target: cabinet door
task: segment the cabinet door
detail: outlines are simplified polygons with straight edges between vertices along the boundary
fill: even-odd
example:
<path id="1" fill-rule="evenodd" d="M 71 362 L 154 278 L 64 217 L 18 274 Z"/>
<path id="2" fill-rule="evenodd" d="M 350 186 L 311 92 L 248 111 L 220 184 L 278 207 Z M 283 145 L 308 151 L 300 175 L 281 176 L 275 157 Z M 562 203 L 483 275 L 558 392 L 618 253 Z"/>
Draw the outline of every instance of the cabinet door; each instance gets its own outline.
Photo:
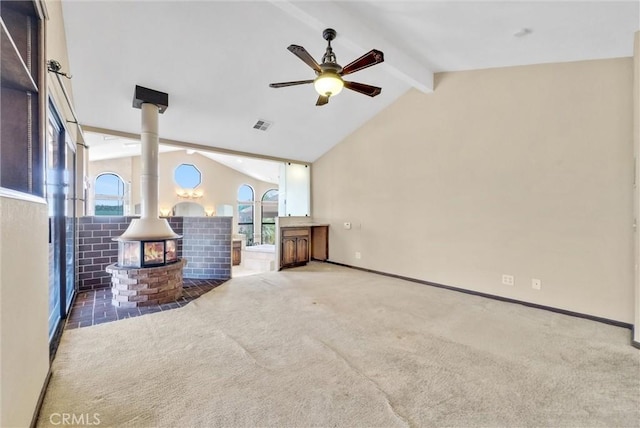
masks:
<path id="1" fill-rule="evenodd" d="M 283 266 L 291 265 L 296 263 L 296 244 L 297 238 L 282 238 L 281 264 Z"/>
<path id="2" fill-rule="evenodd" d="M 316 260 L 324 261 L 328 260 L 328 226 L 316 226 L 311 228 L 311 259 Z"/>
<path id="3" fill-rule="evenodd" d="M 309 261 L 309 237 L 298 237 L 296 241 L 296 263 L 305 263 Z"/>
<path id="4" fill-rule="evenodd" d="M 232 262 L 233 266 L 236 266 L 241 264 L 241 249 L 234 246 L 232 254 Z"/>

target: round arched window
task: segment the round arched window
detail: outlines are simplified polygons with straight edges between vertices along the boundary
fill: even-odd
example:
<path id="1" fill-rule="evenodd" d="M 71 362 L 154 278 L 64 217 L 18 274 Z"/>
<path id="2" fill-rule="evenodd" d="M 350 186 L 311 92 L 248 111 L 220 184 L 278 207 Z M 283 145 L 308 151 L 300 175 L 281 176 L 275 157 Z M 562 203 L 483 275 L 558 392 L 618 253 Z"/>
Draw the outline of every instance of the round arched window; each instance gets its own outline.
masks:
<path id="1" fill-rule="evenodd" d="M 96 216 L 124 216 L 125 183 L 119 176 L 113 173 L 102 173 L 96 177 L 94 199 Z"/>
<path id="2" fill-rule="evenodd" d="M 201 173 L 195 165 L 191 164 L 180 164 L 175 170 L 174 175 L 174 179 L 177 184 L 181 187 L 185 189 L 192 189 L 196 187 L 201 184 L 202 178 Z"/>

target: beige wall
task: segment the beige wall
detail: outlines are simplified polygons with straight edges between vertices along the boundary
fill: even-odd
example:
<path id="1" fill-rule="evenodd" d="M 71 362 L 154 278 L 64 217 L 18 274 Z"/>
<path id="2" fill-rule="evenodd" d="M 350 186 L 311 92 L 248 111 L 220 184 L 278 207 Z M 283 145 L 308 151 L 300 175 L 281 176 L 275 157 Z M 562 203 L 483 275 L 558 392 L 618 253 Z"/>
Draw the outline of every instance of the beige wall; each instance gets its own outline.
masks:
<path id="1" fill-rule="evenodd" d="M 85 215 L 84 186 L 86 171 L 86 158 L 83 138 L 78 126 L 73 123 L 75 120 L 57 77 L 52 73 L 47 73 L 47 84 L 49 93 L 53 98 L 54 104 L 61 115 L 65 118 L 64 125 L 73 142 L 77 144 L 76 149 L 76 214 Z M 61 71 L 73 75 L 73 70 L 68 58 L 68 54 L 62 9 L 62 2 L 58 0 L 46 0 L 46 9 L 50 19 L 46 21 L 46 60 L 57 60 L 61 66 Z M 73 94 L 72 79 L 60 78 L 69 96 L 73 102 Z"/>
<path id="2" fill-rule="evenodd" d="M 330 257 L 333 261 L 626 322 L 633 323 L 633 251 L 632 210 L 633 157 L 632 118 L 632 62 L 631 58 L 437 74 L 435 93 L 425 94 L 411 90 L 312 165 L 313 219 L 331 223 Z M 515 286 L 501 285 L 502 273 L 515 276 Z M 543 280 L 540 292 L 531 288 L 532 278 Z M 352 230 L 345 230 L 342 222 L 352 222 Z"/>
<path id="3" fill-rule="evenodd" d="M 279 188 L 276 184 L 267 183 L 257 180 L 196 153 L 189 156 L 185 151 L 163 153 L 159 158 L 160 177 L 159 182 L 160 187 L 159 208 L 170 208 L 180 202 L 190 201 L 177 197 L 176 192 L 180 188 L 174 181 L 174 171 L 181 163 L 189 163 L 195 165 L 202 173 L 202 184 L 197 188 L 203 190 L 203 197 L 194 201 L 206 208 L 214 208 L 222 203 L 234 206 L 234 217 L 236 216 L 237 190 L 243 184 L 249 184 L 254 190 L 256 199 L 260 198 L 268 189 Z M 139 158 L 134 159 L 134 171 L 139 171 Z M 134 199 L 139 202 L 139 197 Z"/>
<path id="4" fill-rule="evenodd" d="M 170 209 L 175 205 L 181 202 L 195 202 L 201 205 L 206 209 L 215 209 L 217 205 L 225 204 L 233 206 L 235 219 L 234 224 L 234 230 L 236 230 L 237 216 L 236 208 L 237 200 L 237 190 L 243 183 L 252 186 L 258 201 L 268 189 L 277 189 L 278 185 L 256 180 L 235 170 L 196 153 L 189 155 L 183 150 L 171 152 L 167 152 L 159 154 L 159 210 Z M 94 184 L 96 176 L 104 172 L 114 172 L 121 176 L 125 181 L 131 182 L 131 213 L 134 213 L 133 207 L 140 202 L 140 190 L 139 186 L 140 168 L 140 156 L 133 157 L 90 162 L 89 170 L 90 182 Z M 196 199 L 187 199 L 178 197 L 176 191 L 181 188 L 174 182 L 174 170 L 182 163 L 194 164 L 202 172 L 202 184 L 196 188 L 203 192 L 203 197 Z M 259 207 L 255 210 L 256 216 L 256 223 L 260 223 L 260 212 Z"/>
<path id="5" fill-rule="evenodd" d="M 49 307 L 48 296 L 48 211 L 44 201 L 0 190 L 0 340 L 0 426 L 7 427 L 29 426 L 36 407 L 38 398 L 46 378 L 49 365 L 48 320 Z M 55 59 L 60 62 L 64 71 L 70 72 L 68 61 L 61 6 L 60 1 L 45 1 L 49 18 L 45 24 L 45 59 Z M 73 119 L 56 79 L 47 72 L 47 95 L 51 97 L 61 113 L 71 139 L 76 142 L 76 126 L 69 123 Z M 70 96 L 72 92 L 70 79 L 63 79 Z"/>
<path id="6" fill-rule="evenodd" d="M 57 60 L 61 65 L 61 71 L 72 75 L 73 73 L 68 57 L 66 37 L 62 12 L 62 2 L 58 0 L 45 0 L 47 12 L 50 18 L 46 21 L 46 53 L 45 60 Z M 54 103 L 59 111 L 67 121 L 73 121 L 71 111 L 65 99 L 59 83 L 54 73 L 47 73 L 47 85 L 49 93 L 53 98 Z M 77 136 L 77 126 L 70 122 L 66 122 L 65 125 L 74 142 L 78 141 Z M 71 100 L 73 100 L 73 96 L 72 79 L 61 78 L 63 83 Z"/>
<path id="7" fill-rule="evenodd" d="M 48 294 L 47 207 L 44 203 L 21 200 L 7 197 L 0 191 L 0 282 L 0 427 L 15 427 L 28 426 L 31 421 L 49 366 L 48 325 Z"/>

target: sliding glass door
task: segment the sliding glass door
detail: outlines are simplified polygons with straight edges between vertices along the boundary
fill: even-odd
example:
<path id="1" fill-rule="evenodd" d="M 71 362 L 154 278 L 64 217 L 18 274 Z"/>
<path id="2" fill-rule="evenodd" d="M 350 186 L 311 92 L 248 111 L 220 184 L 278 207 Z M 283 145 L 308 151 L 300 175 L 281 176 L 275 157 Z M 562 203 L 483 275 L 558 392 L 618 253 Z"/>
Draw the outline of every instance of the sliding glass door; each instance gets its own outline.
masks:
<path id="1" fill-rule="evenodd" d="M 46 192 L 49 215 L 49 337 L 52 342 L 62 326 L 62 322 L 67 316 L 75 291 L 75 150 L 54 107 L 50 105 L 48 114 L 46 152 Z"/>

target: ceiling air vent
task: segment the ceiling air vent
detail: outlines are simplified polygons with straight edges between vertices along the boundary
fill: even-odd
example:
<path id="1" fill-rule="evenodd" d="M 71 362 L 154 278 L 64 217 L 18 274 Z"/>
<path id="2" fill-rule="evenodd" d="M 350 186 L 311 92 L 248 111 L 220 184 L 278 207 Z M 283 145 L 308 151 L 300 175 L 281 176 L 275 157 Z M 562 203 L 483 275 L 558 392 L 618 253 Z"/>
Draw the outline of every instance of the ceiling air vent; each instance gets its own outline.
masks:
<path id="1" fill-rule="evenodd" d="M 272 125 L 272 122 L 270 122 L 263 120 L 258 120 L 254 126 L 252 127 L 255 129 L 263 131 L 267 131 Z"/>

